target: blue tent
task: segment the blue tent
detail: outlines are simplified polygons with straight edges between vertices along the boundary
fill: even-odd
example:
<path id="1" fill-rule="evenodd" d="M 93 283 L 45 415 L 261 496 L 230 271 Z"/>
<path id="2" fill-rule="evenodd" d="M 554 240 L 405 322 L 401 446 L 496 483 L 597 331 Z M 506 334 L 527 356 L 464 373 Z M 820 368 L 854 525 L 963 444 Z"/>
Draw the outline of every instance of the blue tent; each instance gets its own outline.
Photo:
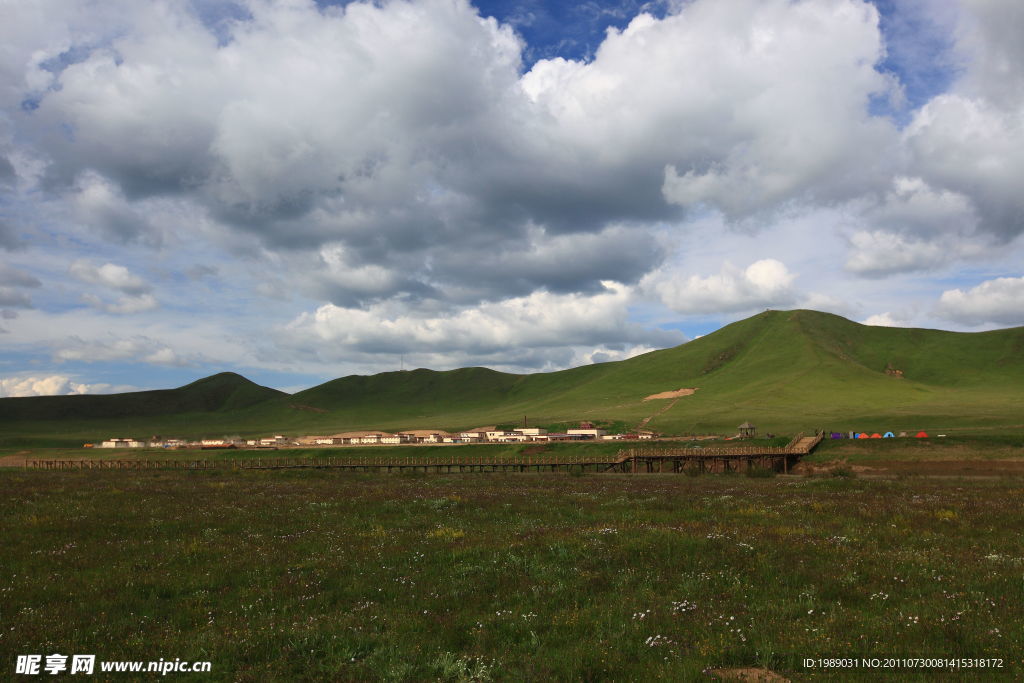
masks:
<path id="1" fill-rule="evenodd" d="M 894 438 L 895 436 L 893 432 L 889 431 L 883 435 L 883 438 Z"/>

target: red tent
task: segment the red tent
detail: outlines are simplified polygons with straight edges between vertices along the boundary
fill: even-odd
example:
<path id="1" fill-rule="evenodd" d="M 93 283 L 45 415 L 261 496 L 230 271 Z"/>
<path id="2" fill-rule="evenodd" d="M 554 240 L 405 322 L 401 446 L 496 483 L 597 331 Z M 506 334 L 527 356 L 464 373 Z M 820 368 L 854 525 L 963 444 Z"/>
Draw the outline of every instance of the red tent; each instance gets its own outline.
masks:
<path id="1" fill-rule="evenodd" d="M 866 432 L 862 432 L 862 433 L 857 434 L 856 438 L 860 439 L 869 438 L 869 436 Z"/>
<path id="2" fill-rule="evenodd" d="M 869 437 L 873 439 L 882 438 L 881 434 L 877 433 L 874 433 Z"/>
<path id="3" fill-rule="evenodd" d="M 924 431 L 920 431 L 914 436 L 917 438 L 928 438 L 928 434 Z"/>

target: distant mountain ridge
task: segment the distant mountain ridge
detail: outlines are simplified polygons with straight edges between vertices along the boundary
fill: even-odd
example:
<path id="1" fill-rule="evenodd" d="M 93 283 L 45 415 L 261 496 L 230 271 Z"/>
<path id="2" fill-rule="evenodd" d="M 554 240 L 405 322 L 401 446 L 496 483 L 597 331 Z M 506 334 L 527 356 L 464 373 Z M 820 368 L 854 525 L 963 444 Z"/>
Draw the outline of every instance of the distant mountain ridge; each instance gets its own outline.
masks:
<path id="1" fill-rule="evenodd" d="M 338 378 L 292 395 L 257 385 L 235 373 L 221 373 L 176 389 L 101 396 L 68 396 L 0 399 L 0 434 L 102 434 L 117 428 L 189 435 L 285 431 L 321 434 L 356 429 L 460 428 L 528 419 L 536 424 L 585 420 L 614 420 L 673 433 L 725 431 L 748 419 L 775 431 L 823 426 L 854 429 L 915 428 L 936 425 L 1012 425 L 1024 420 L 1024 327 L 976 333 L 865 326 L 825 312 L 768 311 L 726 326 L 694 341 L 621 361 L 589 365 L 556 372 L 517 375 L 476 367 L 442 372 L 423 369 Z M 686 387 L 699 390 L 669 404 L 642 400 L 647 396 Z"/>
<path id="2" fill-rule="evenodd" d="M 222 412 L 247 408 L 262 402 L 287 396 L 284 392 L 256 384 L 241 375 L 231 372 L 222 372 L 174 389 L 156 390 L 110 394 L 0 398 L 0 420 L 46 420 L 162 416 L 196 412 Z"/>

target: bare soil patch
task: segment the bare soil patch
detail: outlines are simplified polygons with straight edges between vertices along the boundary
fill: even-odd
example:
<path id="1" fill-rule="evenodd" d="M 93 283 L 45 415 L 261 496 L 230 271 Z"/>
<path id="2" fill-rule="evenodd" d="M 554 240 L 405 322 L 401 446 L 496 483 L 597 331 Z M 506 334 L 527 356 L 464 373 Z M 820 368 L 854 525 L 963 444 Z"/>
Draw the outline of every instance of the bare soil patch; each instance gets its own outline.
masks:
<path id="1" fill-rule="evenodd" d="M 288 404 L 293 409 L 322 414 L 328 412 L 327 410 L 303 404 Z"/>
<path id="2" fill-rule="evenodd" d="M 11 455 L 0 457 L 0 467 L 21 467 L 31 454 L 31 451 L 24 450 Z"/>
<path id="3" fill-rule="evenodd" d="M 677 390 L 658 393 L 645 397 L 643 401 L 678 398 L 694 394 L 698 388 L 682 388 Z"/>

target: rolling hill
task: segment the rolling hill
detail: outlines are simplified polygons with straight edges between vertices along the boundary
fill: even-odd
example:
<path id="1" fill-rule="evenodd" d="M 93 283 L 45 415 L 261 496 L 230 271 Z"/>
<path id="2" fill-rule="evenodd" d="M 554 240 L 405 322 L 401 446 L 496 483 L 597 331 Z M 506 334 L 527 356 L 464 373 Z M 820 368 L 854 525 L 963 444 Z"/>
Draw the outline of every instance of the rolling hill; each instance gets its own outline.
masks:
<path id="1" fill-rule="evenodd" d="M 621 361 L 584 366 L 558 372 L 514 375 L 476 367 L 441 372 L 424 369 L 339 378 L 290 396 L 255 384 L 236 374 L 222 373 L 177 389 L 116 395 L 0 399 L 0 440 L 9 444 L 21 438 L 98 437 L 114 434 L 172 433 L 190 436 L 209 434 L 263 434 L 274 431 L 328 433 L 347 429 L 458 428 L 520 420 L 525 415 L 535 424 L 593 420 L 618 420 L 671 433 L 728 431 L 747 419 L 767 430 L 783 432 L 818 427 L 838 429 L 1003 428 L 1021 425 L 1024 412 L 1024 327 L 977 333 L 864 326 L 831 314 L 799 310 L 768 311 L 732 324 L 692 342 Z M 682 388 L 698 389 L 691 395 L 676 399 L 643 400 L 650 395 Z"/>
<path id="2" fill-rule="evenodd" d="M 201 379 L 176 389 L 158 390 L 102 395 L 47 396 L 0 399 L 0 419 L 5 422 L 16 421 L 158 417 L 189 413 L 232 412 L 287 395 L 283 392 L 256 384 L 236 373 L 225 372 Z"/>

